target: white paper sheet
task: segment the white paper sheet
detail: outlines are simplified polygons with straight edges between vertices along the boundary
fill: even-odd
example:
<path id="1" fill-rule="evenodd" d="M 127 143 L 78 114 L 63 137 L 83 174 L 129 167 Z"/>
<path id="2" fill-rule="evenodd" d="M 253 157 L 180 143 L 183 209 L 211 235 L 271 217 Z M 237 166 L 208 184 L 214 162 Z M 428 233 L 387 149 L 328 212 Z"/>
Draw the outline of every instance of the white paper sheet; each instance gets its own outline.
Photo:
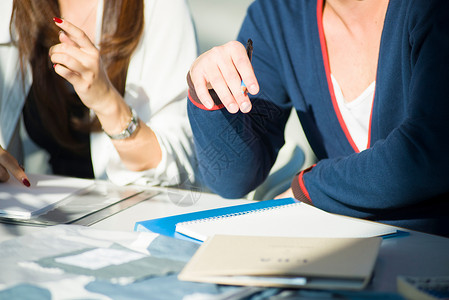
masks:
<path id="1" fill-rule="evenodd" d="M 93 184 L 93 180 L 37 174 L 27 174 L 32 187 L 25 187 L 23 184 L 12 177 L 6 182 L 0 184 L 0 217 L 10 217 L 28 219 L 35 215 L 42 213 L 54 207 L 57 203 L 71 195 L 76 193 L 85 188 Z"/>
<path id="2" fill-rule="evenodd" d="M 115 249 L 102 248 L 99 248 L 84 252 L 80 254 L 69 256 L 56 258 L 55 261 L 61 263 L 93 270 L 101 269 L 102 268 L 113 265 L 118 265 L 143 258 L 145 255 L 138 253 L 134 252 Z"/>
<path id="3" fill-rule="evenodd" d="M 321 237 L 358 238 L 378 236 L 393 234 L 397 232 L 396 228 L 384 224 L 366 221 L 362 220 L 329 213 L 304 203 L 296 203 L 240 213 L 179 223 L 175 226 L 177 232 L 198 240 L 203 241 L 216 234 L 258 236 L 297 237 Z"/>

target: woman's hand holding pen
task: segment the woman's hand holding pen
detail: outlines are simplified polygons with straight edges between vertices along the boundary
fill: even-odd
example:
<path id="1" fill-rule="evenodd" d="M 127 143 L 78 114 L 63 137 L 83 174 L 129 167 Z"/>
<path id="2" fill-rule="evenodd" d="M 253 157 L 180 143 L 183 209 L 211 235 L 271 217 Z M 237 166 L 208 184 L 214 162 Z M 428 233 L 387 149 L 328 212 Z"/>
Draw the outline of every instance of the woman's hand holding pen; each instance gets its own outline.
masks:
<path id="1" fill-rule="evenodd" d="M 245 113 L 249 112 L 252 106 L 249 98 L 245 90 L 242 90 L 242 81 L 246 85 L 248 93 L 257 94 L 259 91 L 258 83 L 251 64 L 250 59 L 244 46 L 240 43 L 236 41 L 232 41 L 221 46 L 215 47 L 198 57 L 190 68 L 190 76 L 195 88 L 196 93 L 203 105 L 209 109 L 213 107 L 214 103 L 209 93 L 209 88 L 213 88 L 224 105 L 230 113 L 235 113 L 239 110 Z"/>
<path id="2" fill-rule="evenodd" d="M 83 31 L 72 24 L 68 21 L 54 18 L 55 24 L 62 29 L 58 37 L 61 43 L 51 47 L 49 53 L 55 72 L 72 84 L 75 90 L 82 102 L 96 113 L 104 129 L 109 133 L 121 132 L 128 122 L 131 116 L 128 106 L 110 81 L 101 59 L 100 52 Z"/>
<path id="3" fill-rule="evenodd" d="M 0 182 L 5 182 L 9 179 L 11 174 L 26 187 L 30 187 L 30 183 L 28 178 L 24 171 L 23 167 L 21 167 L 15 158 L 9 153 L 0 146 Z"/>

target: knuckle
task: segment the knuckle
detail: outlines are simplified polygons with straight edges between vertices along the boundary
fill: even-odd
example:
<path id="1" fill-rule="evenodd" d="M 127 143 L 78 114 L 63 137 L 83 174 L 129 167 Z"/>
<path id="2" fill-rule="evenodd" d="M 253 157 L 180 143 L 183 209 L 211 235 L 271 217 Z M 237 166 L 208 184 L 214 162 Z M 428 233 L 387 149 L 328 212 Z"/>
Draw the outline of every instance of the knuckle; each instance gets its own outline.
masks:
<path id="1" fill-rule="evenodd" d="M 220 56 L 223 52 L 223 46 L 216 46 L 212 48 L 209 52 L 210 55 L 206 58 L 209 60 L 212 58 L 210 57 Z"/>
<path id="2" fill-rule="evenodd" d="M 9 158 L 10 154 L 6 151 L 2 149 L 0 151 L 0 164 L 6 162 Z"/>
<path id="3" fill-rule="evenodd" d="M 243 45 L 239 42 L 234 40 L 235 41 L 230 41 L 225 44 L 228 48 L 235 49 L 236 49 L 242 46 Z"/>
<path id="4" fill-rule="evenodd" d="M 9 178 L 10 177 L 9 174 L 4 167 L 0 167 L 0 182 L 6 182 Z"/>
<path id="5" fill-rule="evenodd" d="M 249 61 L 248 57 L 246 56 L 239 56 L 236 58 L 234 58 L 235 63 L 238 65 L 243 65 Z"/>
<path id="6" fill-rule="evenodd" d="M 197 93 L 202 91 L 203 93 L 205 89 L 204 88 L 205 86 L 203 82 L 205 81 L 198 78 L 192 78 L 192 80 L 193 86 Z"/>
<path id="7" fill-rule="evenodd" d="M 70 65 L 72 61 L 71 57 L 70 57 L 67 55 L 61 55 L 59 58 L 59 63 L 65 66 L 69 66 Z"/>
<path id="8" fill-rule="evenodd" d="M 222 80 L 222 76 L 220 74 L 214 73 L 210 75 L 209 76 L 209 80 L 211 83 L 218 82 Z"/>
<path id="9" fill-rule="evenodd" d="M 210 96 L 208 92 L 209 91 L 203 90 L 199 90 L 201 91 L 197 91 L 197 95 L 200 100 L 205 99 L 206 99 Z"/>
<path id="10" fill-rule="evenodd" d="M 76 38 L 81 39 L 85 38 L 86 37 L 88 36 L 82 31 L 81 30 L 77 30 L 74 34 Z"/>
<path id="11" fill-rule="evenodd" d="M 235 69 L 225 69 L 221 71 L 224 78 L 225 78 L 229 81 L 230 85 L 231 83 L 234 84 L 234 81 L 240 81 L 240 78 L 238 74 Z"/>
<path id="12" fill-rule="evenodd" d="M 69 49 L 69 45 L 65 43 L 63 43 L 59 45 L 59 49 L 60 47 L 59 51 L 64 51 L 64 52 L 68 50 Z"/>

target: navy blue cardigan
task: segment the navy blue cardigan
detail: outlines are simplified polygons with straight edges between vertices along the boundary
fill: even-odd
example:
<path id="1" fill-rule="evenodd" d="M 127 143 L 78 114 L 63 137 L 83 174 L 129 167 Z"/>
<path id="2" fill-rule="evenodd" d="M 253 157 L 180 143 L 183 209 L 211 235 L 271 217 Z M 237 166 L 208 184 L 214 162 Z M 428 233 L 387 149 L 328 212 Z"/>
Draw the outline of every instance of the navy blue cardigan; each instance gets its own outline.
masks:
<path id="1" fill-rule="evenodd" d="M 376 82 L 376 88 L 371 117 L 368 149 L 360 152 L 350 136 L 338 109 L 333 91 L 322 25 L 322 0 L 257 0 L 250 7 L 237 39 L 244 44 L 249 37 L 253 40 L 254 48 L 252 63 L 261 88 L 259 94 L 251 97 L 254 109 L 249 113 L 230 114 L 218 104 L 209 111 L 198 102 L 191 84 L 188 107 L 189 116 L 194 136 L 202 180 L 215 192 L 227 198 L 240 198 L 261 184 L 268 174 L 284 141 L 284 129 L 291 107 L 295 108 L 309 142 L 319 160 L 313 168 L 299 174 L 293 181 L 295 197 L 330 212 L 374 220 L 418 230 L 449 236 L 449 17 L 449 0 L 390 0 L 382 34 Z"/>

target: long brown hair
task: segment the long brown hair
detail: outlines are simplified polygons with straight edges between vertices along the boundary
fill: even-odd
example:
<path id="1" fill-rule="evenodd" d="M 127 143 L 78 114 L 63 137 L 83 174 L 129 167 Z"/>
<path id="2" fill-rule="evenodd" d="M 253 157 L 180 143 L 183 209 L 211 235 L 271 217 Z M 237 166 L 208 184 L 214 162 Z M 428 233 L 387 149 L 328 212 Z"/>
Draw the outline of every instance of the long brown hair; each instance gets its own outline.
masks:
<path id="1" fill-rule="evenodd" d="M 58 43 L 58 27 L 54 25 L 52 18 L 60 15 L 58 0 L 13 0 L 13 11 L 10 26 L 11 35 L 19 51 L 20 67 L 23 76 L 29 63 L 32 69 L 33 83 L 30 91 L 36 99 L 39 114 L 44 126 L 57 141 L 64 147 L 75 150 L 80 146 L 78 140 L 73 137 L 73 132 L 85 132 L 97 131 L 101 128 L 97 118 L 93 120 L 89 117 L 89 112 L 79 99 L 68 87 L 68 83 L 53 70 L 48 54 L 50 47 Z M 144 26 L 144 8 L 143 0 L 105 0 L 104 5 L 100 52 L 110 80 L 117 90 L 124 95 L 128 65 L 132 54 L 138 45 Z M 83 113 L 75 115 L 71 112 L 73 107 L 83 108 Z"/>

